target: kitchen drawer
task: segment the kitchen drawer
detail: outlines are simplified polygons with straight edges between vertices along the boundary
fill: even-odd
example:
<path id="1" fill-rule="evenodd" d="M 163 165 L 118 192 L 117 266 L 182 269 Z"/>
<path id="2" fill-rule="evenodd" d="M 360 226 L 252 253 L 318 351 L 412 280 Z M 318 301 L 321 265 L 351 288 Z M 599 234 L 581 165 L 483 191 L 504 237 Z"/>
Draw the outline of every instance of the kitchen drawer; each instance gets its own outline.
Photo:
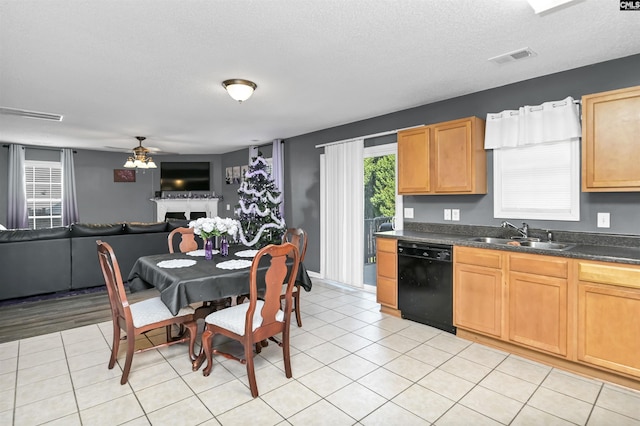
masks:
<path id="1" fill-rule="evenodd" d="M 456 246 L 454 253 L 454 259 L 456 263 L 461 263 L 486 267 L 498 269 L 502 269 L 502 261 L 503 257 L 501 252 L 484 249 L 461 247 Z"/>
<path id="2" fill-rule="evenodd" d="M 560 258 L 533 254 L 513 254 L 509 256 L 509 270 L 513 272 L 520 272 L 559 278 L 568 278 L 569 264 L 568 260 Z"/>

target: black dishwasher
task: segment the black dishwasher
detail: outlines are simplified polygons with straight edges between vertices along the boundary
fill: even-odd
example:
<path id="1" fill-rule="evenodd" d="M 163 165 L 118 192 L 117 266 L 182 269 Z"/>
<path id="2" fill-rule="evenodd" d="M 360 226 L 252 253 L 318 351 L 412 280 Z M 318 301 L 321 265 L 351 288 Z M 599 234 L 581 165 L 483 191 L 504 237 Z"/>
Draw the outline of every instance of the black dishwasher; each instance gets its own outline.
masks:
<path id="1" fill-rule="evenodd" d="M 403 241 L 398 241 L 398 306 L 403 318 L 426 324 L 451 333 L 456 334 L 456 328 L 453 324 L 453 256 L 452 245 L 425 244 Z"/>

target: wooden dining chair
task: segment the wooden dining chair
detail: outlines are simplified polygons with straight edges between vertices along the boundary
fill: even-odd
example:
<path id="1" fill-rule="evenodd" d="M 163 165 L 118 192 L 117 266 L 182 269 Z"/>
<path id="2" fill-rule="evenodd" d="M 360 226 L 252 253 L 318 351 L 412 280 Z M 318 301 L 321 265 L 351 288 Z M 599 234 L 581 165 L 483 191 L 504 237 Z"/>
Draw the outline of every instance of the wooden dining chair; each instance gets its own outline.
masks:
<path id="1" fill-rule="evenodd" d="M 180 242 L 178 246 L 180 253 L 185 253 L 197 250 L 199 245 L 195 239 L 195 234 L 193 228 L 180 227 L 171 231 L 168 236 L 168 241 L 169 253 L 174 253 L 176 235 L 180 236 Z M 204 301 L 203 306 L 210 306 L 215 309 L 223 309 L 232 305 L 232 298 L 229 297 L 212 301 Z M 181 327 L 181 332 L 183 331 Z"/>
<path id="2" fill-rule="evenodd" d="M 126 384 L 132 363 L 133 354 L 152 349 L 189 341 L 189 354 L 191 361 L 195 359 L 194 349 L 197 332 L 197 324 L 194 318 L 194 309 L 190 307 L 182 308 L 175 317 L 158 296 L 129 305 L 125 291 L 119 266 L 112 248 L 108 243 L 97 240 L 98 258 L 105 281 L 108 293 L 111 308 L 113 327 L 113 338 L 111 355 L 108 368 L 112 369 L 116 363 L 119 347 L 121 330 L 125 330 L 127 343 L 125 363 L 121 380 L 122 385 Z M 135 341 L 137 336 L 157 328 L 167 328 L 167 341 L 153 346 L 135 350 Z M 188 336 L 173 340 L 170 338 L 168 326 L 175 325 L 185 326 L 188 331 Z"/>
<path id="3" fill-rule="evenodd" d="M 171 231 L 168 236 L 168 243 L 169 253 L 174 253 L 174 240 L 176 235 L 180 236 L 180 241 L 178 247 L 181 253 L 184 253 L 197 250 L 198 248 L 198 244 L 196 240 L 193 228 L 180 227 Z"/>
<path id="4" fill-rule="evenodd" d="M 259 251 L 253 259 L 250 271 L 250 285 L 249 302 L 211 313 L 205 319 L 205 330 L 203 334 L 200 355 L 192 365 L 195 372 L 206 358 L 207 364 L 203 371 L 204 376 L 209 376 L 213 366 L 212 353 L 219 354 L 230 359 L 234 359 L 246 365 L 252 396 L 257 397 L 258 393 L 253 360 L 253 348 L 256 343 L 282 333 L 282 338 L 278 345 L 282 346 L 286 378 L 292 378 L 290 358 L 289 335 L 292 304 L 292 292 L 298 267 L 298 249 L 294 244 L 287 243 L 279 245 L 269 245 Z M 230 354 L 224 353 L 212 348 L 213 338 L 217 333 L 241 342 L 244 348 L 244 359 L 240 359 Z M 269 264 L 264 280 L 265 288 L 261 294 L 265 300 L 258 299 L 258 268 L 263 257 Z M 283 285 L 286 285 L 284 312 L 281 308 L 280 296 Z M 291 266 L 286 265 L 288 257 L 294 261 Z"/>
<path id="5" fill-rule="evenodd" d="M 306 253 L 307 245 L 307 234 L 302 228 L 289 228 L 283 236 L 282 241 L 284 243 L 289 242 L 293 244 L 298 248 L 299 256 L 299 263 L 303 262 Z M 292 312 L 295 312 L 296 319 L 298 327 L 302 327 L 302 324 L 300 308 L 300 298 L 301 290 L 300 285 L 296 282 L 293 289 L 293 303 Z M 285 295 L 285 291 L 284 287 L 281 296 L 282 301 L 284 301 Z"/>

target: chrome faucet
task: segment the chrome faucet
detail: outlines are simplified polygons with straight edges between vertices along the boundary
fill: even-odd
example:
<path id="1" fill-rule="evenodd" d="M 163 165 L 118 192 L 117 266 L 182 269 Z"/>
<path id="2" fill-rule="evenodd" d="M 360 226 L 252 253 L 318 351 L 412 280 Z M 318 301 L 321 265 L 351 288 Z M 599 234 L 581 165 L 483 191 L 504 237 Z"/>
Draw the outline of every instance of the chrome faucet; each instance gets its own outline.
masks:
<path id="1" fill-rule="evenodd" d="M 529 229 L 528 224 L 523 222 L 523 224 L 522 228 L 518 228 L 518 227 L 506 221 L 503 221 L 500 226 L 504 228 L 511 227 L 518 231 L 518 232 L 522 237 L 527 238 L 528 238 L 528 231 Z"/>

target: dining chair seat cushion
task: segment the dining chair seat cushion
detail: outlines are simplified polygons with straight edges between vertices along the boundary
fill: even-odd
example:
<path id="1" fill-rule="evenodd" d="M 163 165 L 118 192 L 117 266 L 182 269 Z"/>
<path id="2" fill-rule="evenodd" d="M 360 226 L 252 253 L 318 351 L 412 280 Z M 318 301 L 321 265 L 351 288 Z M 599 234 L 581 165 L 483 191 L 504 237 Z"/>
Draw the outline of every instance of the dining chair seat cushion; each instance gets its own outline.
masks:
<path id="1" fill-rule="evenodd" d="M 295 294 L 298 290 L 298 286 L 294 285 L 292 288 L 292 293 Z M 284 295 L 286 292 L 286 285 L 283 285 L 282 288 L 281 295 Z"/>
<path id="2" fill-rule="evenodd" d="M 245 303 L 214 312 L 205 317 L 205 322 L 231 331 L 236 334 L 243 336 L 245 332 L 245 327 L 246 313 L 249 307 L 249 303 Z M 264 303 L 262 300 L 258 300 L 256 304 L 256 308 L 253 320 L 252 330 L 256 330 L 262 323 L 262 318 L 261 313 Z M 281 309 L 276 314 L 276 320 L 280 322 L 284 321 L 284 313 Z"/>
<path id="3" fill-rule="evenodd" d="M 174 317 L 173 315 L 159 297 L 156 297 L 132 304 L 130 306 L 134 327 L 139 328 L 154 323 L 163 321 Z M 181 309 L 175 317 L 177 317 L 193 314 L 195 311 L 192 307 L 188 306 Z"/>

